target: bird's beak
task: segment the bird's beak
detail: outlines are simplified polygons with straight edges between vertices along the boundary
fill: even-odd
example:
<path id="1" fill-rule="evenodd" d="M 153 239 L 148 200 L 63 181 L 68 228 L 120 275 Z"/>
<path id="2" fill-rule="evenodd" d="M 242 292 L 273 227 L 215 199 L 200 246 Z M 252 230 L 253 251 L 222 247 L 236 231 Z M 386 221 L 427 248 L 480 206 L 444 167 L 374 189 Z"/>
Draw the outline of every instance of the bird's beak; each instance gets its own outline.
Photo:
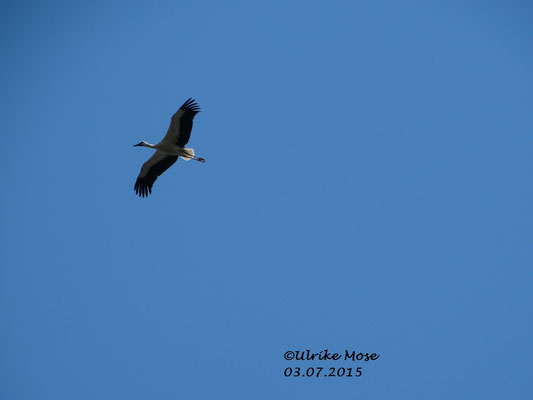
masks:
<path id="1" fill-rule="evenodd" d="M 141 144 L 136 144 L 134 145 L 132 146 L 134 147 L 141 146 Z"/>

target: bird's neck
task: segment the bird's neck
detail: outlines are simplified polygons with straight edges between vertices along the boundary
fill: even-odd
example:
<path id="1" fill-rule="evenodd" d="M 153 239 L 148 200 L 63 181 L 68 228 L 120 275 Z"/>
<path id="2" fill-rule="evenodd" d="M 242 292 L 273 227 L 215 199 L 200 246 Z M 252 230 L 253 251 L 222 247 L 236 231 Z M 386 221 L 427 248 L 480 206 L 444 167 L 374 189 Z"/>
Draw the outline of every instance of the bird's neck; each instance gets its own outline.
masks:
<path id="1" fill-rule="evenodd" d="M 143 143 L 144 148 L 145 147 L 148 147 L 153 149 L 157 149 L 156 145 L 155 145 L 148 143 Z"/>

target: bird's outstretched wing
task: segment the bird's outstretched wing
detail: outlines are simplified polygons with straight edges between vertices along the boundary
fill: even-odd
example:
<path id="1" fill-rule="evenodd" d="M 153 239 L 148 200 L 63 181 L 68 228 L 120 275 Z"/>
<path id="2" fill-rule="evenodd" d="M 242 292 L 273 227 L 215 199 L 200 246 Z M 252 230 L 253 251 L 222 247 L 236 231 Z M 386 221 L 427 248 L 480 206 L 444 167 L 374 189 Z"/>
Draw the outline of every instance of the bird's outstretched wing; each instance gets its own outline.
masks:
<path id="1" fill-rule="evenodd" d="M 156 151 L 149 160 L 144 163 L 134 186 L 134 190 L 138 196 L 145 197 L 152 193 L 151 192 L 152 187 L 157 178 L 171 166 L 175 163 L 179 156 L 169 155 L 165 154 L 159 151 Z"/>
<path id="2" fill-rule="evenodd" d="M 187 143 L 189 141 L 193 124 L 193 120 L 195 115 L 200 112 L 200 108 L 194 99 L 189 98 L 172 117 L 169 128 L 163 140 L 174 144 L 183 148 Z"/>

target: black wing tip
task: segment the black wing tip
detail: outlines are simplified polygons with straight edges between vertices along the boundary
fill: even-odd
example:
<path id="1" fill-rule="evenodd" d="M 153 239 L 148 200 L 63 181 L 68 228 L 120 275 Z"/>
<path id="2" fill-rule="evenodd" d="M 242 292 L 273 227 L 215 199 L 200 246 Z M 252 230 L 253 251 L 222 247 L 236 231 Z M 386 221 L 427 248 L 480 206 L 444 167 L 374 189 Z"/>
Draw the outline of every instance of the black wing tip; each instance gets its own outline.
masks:
<path id="1" fill-rule="evenodd" d="M 200 112 L 201 110 L 195 99 L 194 99 L 191 97 L 179 108 L 182 109 L 185 111 L 189 111 L 194 113 L 195 114 Z"/>
<path id="2" fill-rule="evenodd" d="M 140 197 L 145 198 L 143 197 L 148 197 L 149 194 L 151 194 L 151 186 L 149 185 L 140 178 L 137 178 L 136 182 L 134 186 L 135 193 Z"/>

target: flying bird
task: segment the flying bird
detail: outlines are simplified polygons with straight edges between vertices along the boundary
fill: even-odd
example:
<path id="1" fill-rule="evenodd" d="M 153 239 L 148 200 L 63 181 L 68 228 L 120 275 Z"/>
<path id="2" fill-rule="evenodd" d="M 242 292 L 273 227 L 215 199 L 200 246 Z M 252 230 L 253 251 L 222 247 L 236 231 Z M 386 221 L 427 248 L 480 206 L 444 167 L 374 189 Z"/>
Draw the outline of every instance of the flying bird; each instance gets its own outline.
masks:
<path id="1" fill-rule="evenodd" d="M 163 140 L 156 144 L 152 144 L 142 141 L 134 146 L 142 146 L 156 149 L 156 151 L 149 160 L 144 163 L 134 186 L 135 193 L 141 197 L 145 197 L 151 194 L 153 184 L 160 175 L 176 162 L 179 157 L 187 161 L 191 159 L 205 163 L 205 159 L 194 155 L 194 149 L 184 147 L 189 141 L 193 124 L 193 120 L 195 115 L 200 112 L 200 108 L 194 99 L 189 98 L 178 110 L 172 117 L 169 128 Z"/>

